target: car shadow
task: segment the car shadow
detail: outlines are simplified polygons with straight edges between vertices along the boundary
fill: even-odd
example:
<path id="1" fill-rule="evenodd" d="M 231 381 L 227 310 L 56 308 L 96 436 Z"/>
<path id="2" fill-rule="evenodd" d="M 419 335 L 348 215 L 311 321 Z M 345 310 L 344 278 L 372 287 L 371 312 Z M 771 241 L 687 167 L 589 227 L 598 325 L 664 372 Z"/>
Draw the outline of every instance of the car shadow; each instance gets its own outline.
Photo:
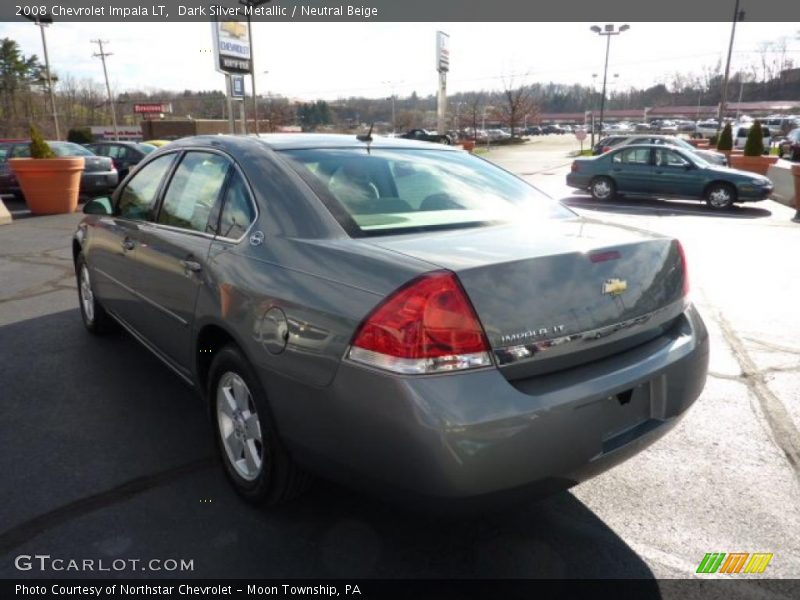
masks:
<path id="1" fill-rule="evenodd" d="M 642 215 L 653 214 L 669 216 L 702 216 L 735 219 L 751 219 L 766 218 L 772 216 L 772 212 L 766 209 L 746 204 L 736 204 L 727 210 L 715 210 L 698 201 L 690 200 L 656 199 L 648 197 L 637 197 L 633 195 L 627 195 L 609 200 L 596 200 L 588 195 L 575 194 L 564 197 L 559 201 L 570 207 L 579 209 L 623 214 Z"/>
<path id="2" fill-rule="evenodd" d="M 0 326 L 0 342 L 6 351 L 0 369 L 4 397 L 0 422 L 0 470 L 5 484 L 0 487 L 0 577 L 38 577 L 40 573 L 13 571 L 11 557 L 44 548 L 53 556 L 192 557 L 198 566 L 192 577 L 544 578 L 634 578 L 653 581 L 648 598 L 660 598 L 653 573 L 643 559 L 599 517 L 569 492 L 472 517 L 444 518 L 417 513 L 321 479 L 304 496 L 269 511 L 248 506 L 230 489 L 214 456 L 211 428 L 198 396 L 125 333 L 96 338 L 84 331 L 77 308 Z M 133 572 L 111 576 L 171 577 L 187 575 Z M 81 577 L 82 573 L 60 573 L 56 576 Z"/>

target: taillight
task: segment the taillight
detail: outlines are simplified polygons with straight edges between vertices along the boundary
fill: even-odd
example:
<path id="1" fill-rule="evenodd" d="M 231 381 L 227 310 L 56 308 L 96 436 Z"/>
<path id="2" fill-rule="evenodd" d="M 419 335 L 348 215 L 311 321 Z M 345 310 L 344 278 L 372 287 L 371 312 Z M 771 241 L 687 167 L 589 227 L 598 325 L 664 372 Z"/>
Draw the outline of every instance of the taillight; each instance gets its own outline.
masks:
<path id="1" fill-rule="evenodd" d="M 602 152 L 600 153 L 605 153 L 609 151 L 612 148 L 609 146 L 603 146 L 602 148 Z"/>
<path id="2" fill-rule="evenodd" d="M 574 160 L 571 166 L 571 172 L 577 172 L 579 169 L 578 162 Z"/>
<path id="3" fill-rule="evenodd" d="M 454 274 L 448 271 L 439 271 L 422 276 L 395 291 L 369 314 L 356 331 L 348 356 L 351 360 L 402 374 L 424 374 L 460 370 L 492 365 L 485 335 L 472 305 Z"/>
<path id="4" fill-rule="evenodd" d="M 683 273 L 683 280 L 682 293 L 684 297 L 688 296 L 690 291 L 690 287 L 688 267 L 685 251 L 680 241 L 677 241 L 677 245 L 680 257 Z"/>

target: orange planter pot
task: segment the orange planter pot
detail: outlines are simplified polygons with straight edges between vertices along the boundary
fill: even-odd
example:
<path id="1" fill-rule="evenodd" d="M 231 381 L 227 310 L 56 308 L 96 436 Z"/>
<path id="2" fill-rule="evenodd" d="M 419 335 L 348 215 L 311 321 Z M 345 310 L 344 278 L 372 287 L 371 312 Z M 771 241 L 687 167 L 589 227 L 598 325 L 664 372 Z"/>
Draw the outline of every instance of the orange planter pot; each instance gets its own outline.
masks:
<path id="1" fill-rule="evenodd" d="M 766 175 L 769 167 L 777 162 L 778 157 L 774 156 L 755 156 L 733 155 L 730 158 L 730 167 L 748 171 L 763 175 Z"/>
<path id="2" fill-rule="evenodd" d="M 75 212 L 77 208 L 81 176 L 85 166 L 84 157 L 66 157 L 64 158 L 42 159 L 23 158 L 9 159 L 9 164 L 19 183 L 29 209 L 34 214 L 58 214 Z"/>

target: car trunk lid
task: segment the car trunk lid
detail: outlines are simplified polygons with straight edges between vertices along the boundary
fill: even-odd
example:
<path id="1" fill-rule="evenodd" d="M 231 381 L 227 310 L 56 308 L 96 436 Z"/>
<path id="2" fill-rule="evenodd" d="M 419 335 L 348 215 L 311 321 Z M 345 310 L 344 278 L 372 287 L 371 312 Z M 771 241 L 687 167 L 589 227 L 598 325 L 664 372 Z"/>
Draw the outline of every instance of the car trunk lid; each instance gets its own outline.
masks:
<path id="1" fill-rule="evenodd" d="M 511 380 L 566 368 L 601 358 L 656 337 L 669 327 L 684 308 L 684 267 L 677 242 L 631 229 L 579 219 L 560 221 L 549 221 L 536 226 L 501 226 L 426 234 L 374 238 L 371 243 L 455 272 L 468 295 L 484 328 L 498 365 Z"/>

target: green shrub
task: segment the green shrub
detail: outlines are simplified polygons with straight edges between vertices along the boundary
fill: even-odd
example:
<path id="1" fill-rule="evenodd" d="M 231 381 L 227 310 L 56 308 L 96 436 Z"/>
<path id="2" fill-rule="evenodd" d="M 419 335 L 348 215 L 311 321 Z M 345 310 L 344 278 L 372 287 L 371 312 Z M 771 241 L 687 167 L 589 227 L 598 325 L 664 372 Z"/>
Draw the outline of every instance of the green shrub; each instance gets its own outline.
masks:
<path id="1" fill-rule="evenodd" d="M 67 141 L 79 144 L 85 144 L 92 143 L 94 140 L 90 128 L 86 127 L 74 128 L 69 130 L 67 137 Z"/>
<path id="2" fill-rule="evenodd" d="M 711 146 L 717 146 L 717 145 L 719 141 L 719 135 L 715 134 L 710 138 L 710 142 L 709 142 Z"/>
<path id="3" fill-rule="evenodd" d="M 730 123 L 726 123 L 726 124 L 719 138 L 717 145 L 717 149 L 721 151 L 729 151 L 733 149 L 733 145 L 732 128 Z"/>
<path id="4" fill-rule="evenodd" d="M 765 150 L 763 140 L 763 131 L 760 123 L 757 119 L 751 127 L 747 137 L 744 149 L 744 156 L 759 156 L 763 155 Z"/>
<path id="5" fill-rule="evenodd" d="M 55 158 L 56 156 L 51 148 L 43 138 L 41 134 L 36 127 L 32 126 L 30 128 L 30 138 L 31 136 L 30 151 L 31 157 L 37 159 L 44 159 Z"/>

